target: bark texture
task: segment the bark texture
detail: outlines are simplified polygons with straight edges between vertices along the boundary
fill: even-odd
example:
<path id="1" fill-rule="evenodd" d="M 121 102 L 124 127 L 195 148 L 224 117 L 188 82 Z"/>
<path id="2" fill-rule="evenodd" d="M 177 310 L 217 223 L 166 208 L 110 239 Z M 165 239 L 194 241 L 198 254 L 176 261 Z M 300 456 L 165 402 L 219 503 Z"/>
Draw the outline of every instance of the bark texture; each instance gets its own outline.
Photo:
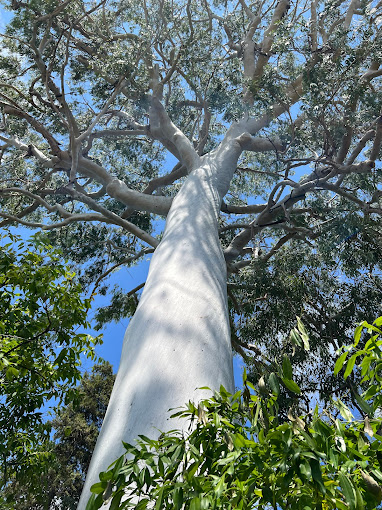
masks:
<path id="1" fill-rule="evenodd" d="M 123 451 L 122 441 L 133 442 L 141 434 L 152 436 L 176 427 L 184 427 L 185 423 L 170 419 L 168 409 L 183 405 L 189 400 L 197 401 L 207 395 L 207 391 L 197 389 L 203 385 L 217 390 L 222 384 L 231 392 L 234 388 L 232 359 L 226 290 L 226 265 L 218 236 L 218 218 L 222 197 L 226 193 L 234 171 L 240 148 L 238 142 L 230 142 L 203 160 L 201 166 L 193 171 L 174 200 L 168 216 L 164 236 L 151 261 L 148 279 L 137 310 L 127 329 L 118 373 L 102 429 L 95 449 L 78 509 L 84 510 L 89 497 L 91 485 L 98 481 L 99 472 L 106 469 Z"/>

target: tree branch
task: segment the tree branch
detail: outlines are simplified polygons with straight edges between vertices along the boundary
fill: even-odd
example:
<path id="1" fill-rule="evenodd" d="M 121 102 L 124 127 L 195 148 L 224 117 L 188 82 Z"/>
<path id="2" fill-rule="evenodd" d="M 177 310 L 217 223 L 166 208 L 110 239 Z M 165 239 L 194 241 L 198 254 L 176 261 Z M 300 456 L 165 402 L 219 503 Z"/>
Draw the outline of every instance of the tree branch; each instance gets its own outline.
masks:
<path id="1" fill-rule="evenodd" d="M 157 139 L 165 138 L 169 141 L 174 144 L 179 154 L 181 163 L 190 171 L 198 166 L 200 162 L 200 158 L 189 139 L 172 123 L 163 106 L 156 96 L 153 95 L 150 110 L 150 119 L 151 131 L 155 137 L 160 137 Z"/>

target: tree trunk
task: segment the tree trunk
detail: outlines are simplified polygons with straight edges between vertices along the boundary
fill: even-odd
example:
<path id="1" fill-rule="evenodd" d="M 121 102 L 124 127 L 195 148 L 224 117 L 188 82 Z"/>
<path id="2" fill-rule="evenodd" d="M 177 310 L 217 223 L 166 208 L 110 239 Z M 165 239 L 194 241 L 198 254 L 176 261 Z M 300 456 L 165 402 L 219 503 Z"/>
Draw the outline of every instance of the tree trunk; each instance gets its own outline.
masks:
<path id="1" fill-rule="evenodd" d="M 122 440 L 131 443 L 141 434 L 158 437 L 159 432 L 185 426 L 184 420 L 169 419 L 169 409 L 183 405 L 190 400 L 196 401 L 209 395 L 206 391 L 196 389 L 205 385 L 214 390 L 222 385 L 230 391 L 234 389 L 232 357 L 226 290 L 226 266 L 218 236 L 218 217 L 221 201 L 226 192 L 235 169 L 240 146 L 231 143 L 222 147 L 212 155 L 204 156 L 201 166 L 189 175 L 173 203 L 167 219 L 164 236 L 152 259 L 146 285 L 136 312 L 126 331 L 119 369 L 100 435 L 95 449 L 78 509 L 84 510 L 89 497 L 91 485 L 97 482 L 99 473 L 107 468 L 123 451 Z"/>

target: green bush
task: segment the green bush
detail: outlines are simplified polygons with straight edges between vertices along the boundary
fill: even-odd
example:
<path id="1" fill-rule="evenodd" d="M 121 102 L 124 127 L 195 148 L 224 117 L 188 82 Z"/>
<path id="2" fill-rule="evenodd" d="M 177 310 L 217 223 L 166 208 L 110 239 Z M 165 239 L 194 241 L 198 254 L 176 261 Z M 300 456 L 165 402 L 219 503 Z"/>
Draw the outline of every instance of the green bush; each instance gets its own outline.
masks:
<path id="1" fill-rule="evenodd" d="M 382 420 L 377 416 L 382 392 L 381 317 L 372 324 L 364 322 L 356 328 L 354 341 L 338 359 L 335 369 L 337 375 L 343 368 L 345 378 L 354 370 L 361 370 L 366 389 L 361 396 L 354 390 L 355 408 L 353 412 L 339 400 L 334 401 L 332 410 L 316 408 L 305 416 L 296 416 L 290 411 L 287 422 L 279 423 L 277 400 L 281 383 L 298 393 L 299 389 L 292 380 L 292 366 L 286 357 L 282 365 L 255 386 L 244 378 L 243 390 L 231 395 L 223 388 L 211 398 L 203 401 L 197 407 L 191 403 L 174 415 L 191 420 L 189 432 L 173 431 L 162 434 L 156 441 L 141 435 L 136 445 L 124 444 L 126 451 L 107 471 L 100 474 L 100 481 L 92 487 L 92 494 L 86 510 L 99 509 L 105 501 L 111 501 L 110 509 L 133 508 L 141 510 L 147 508 L 181 510 L 227 509 L 285 509 L 296 510 L 323 509 L 356 510 L 377 508 L 382 498 Z M 362 333 L 364 347 L 358 350 Z"/>

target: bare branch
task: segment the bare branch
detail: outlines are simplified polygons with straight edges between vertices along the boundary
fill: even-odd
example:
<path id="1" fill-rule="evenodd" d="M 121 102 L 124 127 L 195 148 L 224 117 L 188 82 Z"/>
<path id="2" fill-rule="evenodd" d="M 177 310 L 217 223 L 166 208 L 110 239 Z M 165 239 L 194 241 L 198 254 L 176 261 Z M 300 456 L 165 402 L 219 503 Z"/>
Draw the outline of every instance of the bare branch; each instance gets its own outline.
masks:
<path id="1" fill-rule="evenodd" d="M 179 153 L 182 164 L 186 166 L 189 171 L 198 166 L 200 159 L 192 144 L 184 134 L 172 123 L 163 106 L 156 96 L 153 96 L 150 111 L 151 131 L 153 135 L 166 138 L 173 143 Z"/>
<path id="2" fill-rule="evenodd" d="M 346 163 L 348 165 L 352 164 L 364 148 L 365 147 L 367 142 L 375 136 L 375 131 L 373 130 L 369 130 L 361 139 L 350 155 Z"/>
<path id="3" fill-rule="evenodd" d="M 267 262 L 279 249 L 291 239 L 296 236 L 296 232 L 290 232 L 278 240 L 278 241 L 265 255 L 260 257 L 259 259 L 263 262 Z"/>
<path id="4" fill-rule="evenodd" d="M 243 150 L 255 152 L 280 151 L 284 149 L 282 142 L 278 139 L 270 140 L 272 139 L 266 138 L 254 137 L 247 133 L 243 133 L 237 140 L 241 146 Z"/>
<path id="5" fill-rule="evenodd" d="M 0 135 L 0 140 L 4 141 L 8 146 L 12 146 L 25 152 L 28 157 L 34 156 L 44 167 L 50 168 L 54 168 L 55 164 L 59 161 L 58 157 L 49 158 L 32 144 L 28 145 L 21 142 L 16 138 L 8 138 Z"/>
<path id="6" fill-rule="evenodd" d="M 249 229 L 252 227 L 248 224 L 236 223 L 235 223 L 219 228 L 219 233 L 222 233 L 230 230 L 239 229 L 239 228 L 242 229 L 244 228 Z"/>
<path id="7" fill-rule="evenodd" d="M 48 130 L 39 122 L 27 113 L 18 108 L 12 106 L 2 102 L 0 102 L 0 106 L 2 106 L 4 113 L 25 119 L 33 128 L 43 136 L 48 143 L 54 155 L 59 156 L 61 152 L 58 141 L 54 138 Z"/>
<path id="8" fill-rule="evenodd" d="M 169 185 L 173 183 L 177 180 L 187 175 L 187 171 L 186 167 L 178 163 L 171 172 L 163 176 L 152 179 L 144 190 L 143 193 L 147 194 L 151 194 L 160 187 Z"/>
<path id="9" fill-rule="evenodd" d="M 251 224 L 251 229 L 242 230 L 232 241 L 225 251 L 225 256 L 227 261 L 232 261 L 241 254 L 244 247 L 254 235 L 268 226 L 275 226 L 275 224 L 286 220 L 273 221 L 281 214 L 286 219 L 288 214 L 288 210 L 292 208 L 295 203 L 305 198 L 307 193 L 320 188 L 329 189 L 343 196 L 348 195 L 340 188 L 327 182 L 331 178 L 339 174 L 346 174 L 356 172 L 369 172 L 374 166 L 374 162 L 370 161 L 366 161 L 355 165 L 343 166 L 332 163 L 332 170 L 323 169 L 314 172 L 297 184 L 287 179 L 284 184 L 292 185 L 294 189 L 286 196 L 277 202 L 276 204 L 272 202 L 272 196 L 274 196 L 276 189 L 283 185 L 283 182 L 277 183 L 270 196 L 267 206 Z M 364 208 L 365 203 L 351 195 L 348 198 Z M 296 233 L 298 231 L 294 226 L 291 230 Z M 285 226 L 285 230 L 289 230 L 289 226 Z"/>
<path id="10" fill-rule="evenodd" d="M 95 294 L 95 292 L 99 285 L 101 281 L 117 268 L 122 265 L 129 264 L 142 257 L 143 256 L 154 252 L 154 249 L 144 249 L 130 257 L 128 257 L 119 262 L 115 264 L 97 278 L 92 291 L 91 296 L 92 298 Z M 146 284 L 144 282 L 127 294 L 128 296 L 136 292 Z"/>
<path id="11" fill-rule="evenodd" d="M 241 206 L 237 205 L 227 204 L 223 201 L 222 200 L 221 211 L 225 213 L 239 214 L 243 214 L 258 213 L 264 210 L 267 206 L 266 204 L 262 204 L 246 205 Z"/>
<path id="12" fill-rule="evenodd" d="M 5 218 L 5 222 L 1 222 L 1 225 L 5 224 L 14 223 L 22 225 L 33 228 L 39 228 L 43 230 L 51 230 L 61 228 L 70 224 L 74 222 L 92 222 L 94 221 L 106 223 L 113 223 L 112 221 L 105 218 L 102 215 L 93 213 L 76 214 L 70 215 L 65 219 L 63 221 L 49 224 L 44 223 L 27 221 L 22 219 L 20 215 L 14 215 L 6 213 L 0 211 L 0 217 Z"/>
<path id="13" fill-rule="evenodd" d="M 115 88 L 113 92 L 105 103 L 102 109 L 95 117 L 86 130 L 80 135 L 76 139 L 76 143 L 80 143 L 86 138 L 90 135 L 93 129 L 99 121 L 102 116 L 107 112 L 109 107 L 117 96 L 126 85 L 126 81 L 122 78 Z"/>
<path id="14" fill-rule="evenodd" d="M 317 25 L 318 27 L 317 18 L 317 8 L 318 0 L 312 0 L 311 3 L 311 13 L 310 28 L 311 50 L 313 53 L 317 51 L 318 47 L 317 36 Z"/>
<path id="15" fill-rule="evenodd" d="M 272 17 L 270 24 L 265 31 L 263 40 L 261 43 L 257 53 L 257 62 L 250 78 L 252 82 L 252 89 L 258 86 L 260 80 L 263 74 L 264 68 L 271 55 L 271 50 L 274 39 L 274 35 L 281 20 L 284 17 L 290 6 L 290 0 L 280 0 L 277 4 Z M 248 93 L 246 93 L 245 99 L 248 103 Z M 253 99 L 253 95 L 249 101 L 252 105 Z M 252 54 L 252 62 L 253 60 L 253 52 Z M 252 91 L 248 92 L 252 95 Z"/>
<path id="16" fill-rule="evenodd" d="M 89 197 L 73 189 L 67 188 L 69 193 L 74 199 L 84 203 L 89 206 L 93 210 L 99 212 L 106 218 L 108 218 L 114 222 L 115 224 L 119 225 L 129 232 L 137 237 L 155 248 L 159 245 L 159 241 L 146 232 L 127 220 L 121 218 L 116 214 L 110 211 Z"/>
<path id="17" fill-rule="evenodd" d="M 374 141 L 372 149 L 370 156 L 370 161 L 375 161 L 378 157 L 380 151 L 382 140 L 382 116 L 380 116 L 377 121 L 377 128 L 376 128 Z"/>

